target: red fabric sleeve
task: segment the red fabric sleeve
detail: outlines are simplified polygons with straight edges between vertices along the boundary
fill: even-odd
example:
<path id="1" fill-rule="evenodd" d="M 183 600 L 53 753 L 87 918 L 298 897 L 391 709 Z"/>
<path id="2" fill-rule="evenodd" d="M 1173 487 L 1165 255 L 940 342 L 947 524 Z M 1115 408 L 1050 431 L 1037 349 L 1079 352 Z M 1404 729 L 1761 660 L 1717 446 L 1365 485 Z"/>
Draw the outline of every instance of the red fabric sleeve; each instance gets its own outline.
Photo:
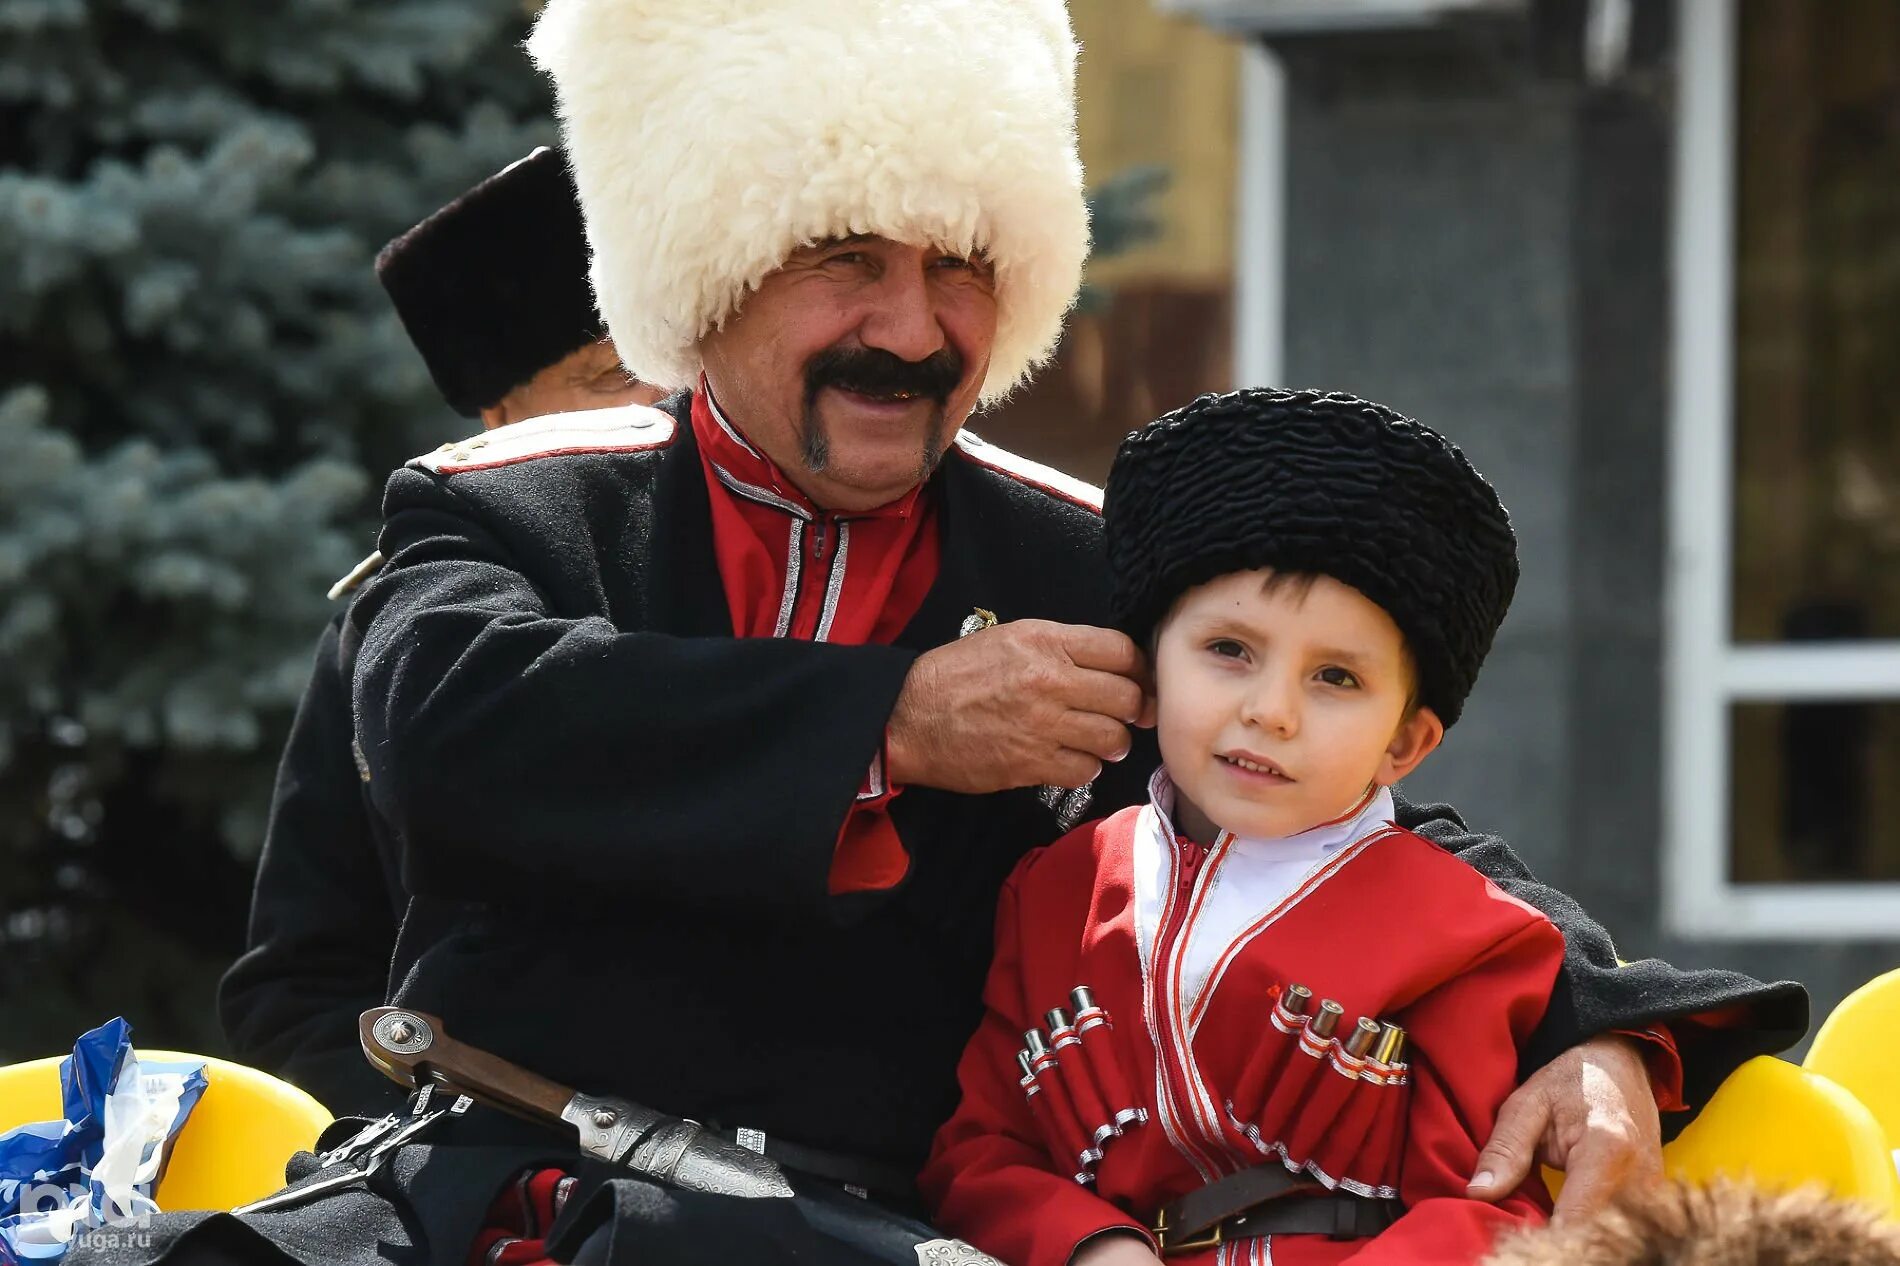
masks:
<path id="1" fill-rule="evenodd" d="M 1406 1211 L 1393 1226 L 1346 1259 L 1357 1266 L 1480 1261 L 1500 1232 L 1545 1221 L 1551 1201 L 1537 1175 L 1495 1206 L 1466 1197 L 1466 1187 L 1502 1102 L 1516 1086 L 1518 1053 L 1541 1017 L 1564 958 L 1564 938 L 1555 926 L 1539 916 L 1507 934 L 1402 1013 L 1397 1020 L 1408 1031 L 1412 1085 L 1399 1187 Z"/>
<path id="2" fill-rule="evenodd" d="M 953 1116 L 939 1131 L 918 1184 L 937 1226 L 1016 1266 L 1064 1266 L 1084 1240 L 1112 1228 L 1126 1228 L 1153 1242 L 1146 1229 L 1093 1191 L 1056 1172 L 1021 1089 L 1015 1056 L 1023 1033 L 1038 1022 L 1023 1001 L 1016 878 L 1013 874 L 998 903 L 995 956 L 985 989 L 985 1017 L 962 1056 L 958 1075 L 963 1098 Z M 1017 875 L 1037 857 L 1033 852 L 1018 868 Z"/>
<path id="3" fill-rule="evenodd" d="M 1669 1028 L 1661 1022 L 1656 1022 L 1641 1030 L 1613 1030 L 1615 1035 L 1634 1039 L 1640 1043 L 1658 1112 L 1684 1111 L 1688 1107 L 1683 1097 L 1683 1065 L 1675 1039 Z"/>
<path id="4" fill-rule="evenodd" d="M 908 872 L 910 857 L 888 813 L 888 805 L 903 789 L 888 779 L 888 728 L 883 744 L 868 768 L 854 803 L 840 828 L 828 876 L 828 887 L 831 895 L 890 889 L 900 883 Z"/>

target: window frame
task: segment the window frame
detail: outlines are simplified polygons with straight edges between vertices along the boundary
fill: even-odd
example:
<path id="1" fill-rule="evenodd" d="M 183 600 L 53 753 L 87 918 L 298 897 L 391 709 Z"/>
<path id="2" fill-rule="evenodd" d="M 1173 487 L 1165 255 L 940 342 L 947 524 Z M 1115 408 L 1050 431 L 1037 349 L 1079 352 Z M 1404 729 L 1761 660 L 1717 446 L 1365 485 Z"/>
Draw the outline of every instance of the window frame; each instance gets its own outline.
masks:
<path id="1" fill-rule="evenodd" d="M 1737 703 L 1823 700 L 1900 701 L 1900 640 L 1802 644 L 1736 644 L 1732 630 L 1734 443 L 1737 0 L 1678 0 L 1678 67 L 1672 238 L 1671 387 L 1667 478 L 1669 531 L 1665 600 L 1664 915 L 1671 932 L 1703 939 L 1892 939 L 1900 927 L 1900 882 L 1738 884 L 1730 880 L 1731 706 Z"/>

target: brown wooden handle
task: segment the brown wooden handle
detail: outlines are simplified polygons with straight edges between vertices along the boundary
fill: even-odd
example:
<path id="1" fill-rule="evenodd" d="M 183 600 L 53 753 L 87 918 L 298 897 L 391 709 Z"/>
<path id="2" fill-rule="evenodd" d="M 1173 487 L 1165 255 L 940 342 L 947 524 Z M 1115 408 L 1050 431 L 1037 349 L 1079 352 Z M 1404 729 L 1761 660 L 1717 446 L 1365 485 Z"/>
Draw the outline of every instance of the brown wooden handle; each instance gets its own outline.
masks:
<path id="1" fill-rule="evenodd" d="M 405 1008 L 379 1007 L 363 1012 L 359 1018 L 359 1033 L 363 1051 L 373 1066 L 403 1086 L 414 1087 L 433 1082 L 445 1089 L 536 1122 L 561 1126 L 563 1112 L 576 1092 L 489 1053 L 449 1038 L 439 1017 Z"/>

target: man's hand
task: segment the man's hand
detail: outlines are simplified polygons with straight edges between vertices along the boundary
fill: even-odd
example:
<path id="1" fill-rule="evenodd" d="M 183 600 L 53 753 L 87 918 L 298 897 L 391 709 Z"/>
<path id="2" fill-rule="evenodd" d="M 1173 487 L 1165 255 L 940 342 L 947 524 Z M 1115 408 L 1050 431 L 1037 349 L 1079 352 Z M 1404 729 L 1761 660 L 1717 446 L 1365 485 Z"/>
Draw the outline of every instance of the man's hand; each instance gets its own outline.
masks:
<path id="1" fill-rule="evenodd" d="M 1133 641 L 1117 631 L 1031 620 L 994 626 L 926 653 L 913 662 L 888 727 L 888 774 L 896 782 L 974 794 L 1047 784 L 1078 788 L 1096 777 L 1105 762 L 1120 760 L 1130 749 L 1129 726 L 1143 718 L 1145 661 Z"/>
<path id="2" fill-rule="evenodd" d="M 1144 1239 L 1132 1232 L 1117 1231 L 1098 1235 L 1088 1241 L 1071 1257 L 1069 1266 L 1156 1266 L 1161 1261 Z"/>
<path id="3" fill-rule="evenodd" d="M 1575 1047 L 1538 1071 L 1503 1103 L 1491 1138 L 1479 1156 L 1468 1196 L 1494 1202 L 1515 1190 L 1536 1162 L 1565 1171 L 1566 1179 L 1554 1210 L 1558 1217 L 1587 1214 L 1606 1204 L 1625 1184 L 1653 1182 L 1661 1176 L 1660 1123 L 1643 1056 L 1636 1039 L 1604 1035 Z"/>

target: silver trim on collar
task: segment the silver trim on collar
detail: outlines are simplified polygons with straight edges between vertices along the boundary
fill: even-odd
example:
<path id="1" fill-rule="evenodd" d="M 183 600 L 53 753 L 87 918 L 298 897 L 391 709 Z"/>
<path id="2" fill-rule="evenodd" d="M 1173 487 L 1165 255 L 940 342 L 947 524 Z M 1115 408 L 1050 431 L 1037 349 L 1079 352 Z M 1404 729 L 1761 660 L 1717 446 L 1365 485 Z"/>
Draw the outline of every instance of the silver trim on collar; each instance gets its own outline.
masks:
<path id="1" fill-rule="evenodd" d="M 760 454 L 729 421 L 720 408 L 708 385 L 705 394 L 709 409 L 715 421 L 725 434 L 753 457 L 759 458 Z"/>
<path id="2" fill-rule="evenodd" d="M 849 522 L 839 521 L 836 526 L 838 534 L 836 547 L 831 561 L 827 588 L 822 615 L 814 636 L 814 642 L 827 642 L 836 615 L 845 577 L 849 540 Z"/>
<path id="3" fill-rule="evenodd" d="M 801 506 L 771 491 L 746 482 L 739 479 L 717 462 L 712 462 L 713 469 L 722 483 L 735 494 L 763 505 L 778 509 L 804 521 L 809 521 L 814 517 Z"/>
<path id="4" fill-rule="evenodd" d="M 802 519 L 792 520 L 790 536 L 787 548 L 787 566 L 780 611 L 773 637 L 782 638 L 789 636 L 796 607 L 802 565 L 803 535 L 807 525 Z"/>

